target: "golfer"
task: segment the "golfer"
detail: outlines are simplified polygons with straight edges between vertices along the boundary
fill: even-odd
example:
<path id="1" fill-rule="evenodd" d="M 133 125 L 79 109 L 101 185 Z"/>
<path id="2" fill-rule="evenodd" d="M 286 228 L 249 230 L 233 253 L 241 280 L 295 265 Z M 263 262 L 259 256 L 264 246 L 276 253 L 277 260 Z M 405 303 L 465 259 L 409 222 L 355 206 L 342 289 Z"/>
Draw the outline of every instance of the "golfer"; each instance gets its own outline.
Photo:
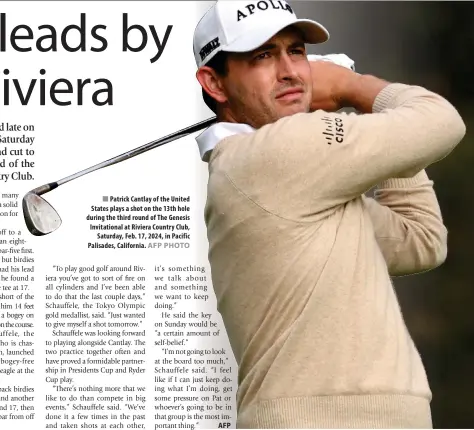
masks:
<path id="1" fill-rule="evenodd" d="M 198 23 L 194 36 L 194 51 L 198 68 L 197 75 L 207 102 L 217 114 L 218 121 L 197 138 L 202 158 L 209 164 L 208 196 L 205 211 L 213 285 L 217 301 L 238 366 L 237 428 L 431 428 L 431 393 L 422 361 L 405 325 L 390 276 L 405 275 L 433 269 L 445 261 L 447 234 L 433 188 L 424 168 L 448 155 L 465 134 L 465 125 L 456 110 L 446 100 L 424 88 L 389 82 L 327 62 L 308 62 L 304 43 L 321 43 L 328 39 L 328 31 L 317 22 L 297 19 L 290 6 L 282 0 L 218 1 Z M 361 115 L 335 112 L 347 106 L 357 109 Z M 363 194 L 377 185 L 374 199 Z"/>

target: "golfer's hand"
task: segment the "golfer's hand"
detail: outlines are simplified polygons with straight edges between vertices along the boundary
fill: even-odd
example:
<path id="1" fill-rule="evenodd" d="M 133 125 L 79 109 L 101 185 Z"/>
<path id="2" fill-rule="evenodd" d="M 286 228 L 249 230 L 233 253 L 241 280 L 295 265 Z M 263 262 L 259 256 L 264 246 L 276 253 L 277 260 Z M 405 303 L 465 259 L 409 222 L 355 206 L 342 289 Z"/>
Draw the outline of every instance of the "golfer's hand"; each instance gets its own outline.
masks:
<path id="1" fill-rule="evenodd" d="M 310 61 L 310 65 L 313 85 L 311 111 L 320 109 L 329 112 L 333 112 L 346 107 L 351 107 L 362 113 L 371 113 L 374 102 L 377 96 L 389 83 L 389 82 L 371 75 L 361 75 L 347 68 L 328 61 Z"/>
<path id="2" fill-rule="evenodd" d="M 351 81 L 358 78 L 358 74 L 347 68 L 333 63 L 329 61 L 310 61 L 313 88 L 312 95 L 311 112 L 319 109 L 331 112 L 333 112 L 347 106 L 347 102 L 344 97 L 344 91 Z"/>

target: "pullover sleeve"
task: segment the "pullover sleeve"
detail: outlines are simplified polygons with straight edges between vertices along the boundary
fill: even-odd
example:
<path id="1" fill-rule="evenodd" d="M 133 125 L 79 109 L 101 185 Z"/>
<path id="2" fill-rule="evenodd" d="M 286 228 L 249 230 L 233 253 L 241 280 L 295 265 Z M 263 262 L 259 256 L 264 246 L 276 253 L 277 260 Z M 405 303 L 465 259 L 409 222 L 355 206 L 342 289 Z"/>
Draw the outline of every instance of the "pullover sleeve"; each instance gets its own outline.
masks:
<path id="1" fill-rule="evenodd" d="M 229 137 L 218 144 L 212 154 L 214 168 L 218 169 L 220 153 L 225 152 L 225 174 L 235 187 L 265 210 L 278 216 L 296 221 L 312 222 L 327 216 L 337 206 L 359 197 L 366 191 L 389 178 L 410 178 L 431 164 L 443 158 L 451 152 L 465 134 L 465 125 L 455 108 L 442 97 L 421 87 L 398 84 L 390 84 L 380 92 L 375 101 L 372 114 L 357 115 L 353 113 L 329 113 L 322 111 L 292 115 L 265 126 L 252 133 Z M 219 150 L 225 146 L 225 151 Z"/>
<path id="2" fill-rule="evenodd" d="M 443 223 L 440 208 L 433 188 L 433 184 L 424 170 L 412 177 L 407 179 L 395 178 L 384 181 L 378 186 L 373 198 L 363 197 L 364 203 L 370 214 L 373 223 L 376 239 L 385 258 L 390 275 L 397 276 L 410 274 L 432 269 L 438 266 L 444 262 L 447 254 L 447 231 Z"/>

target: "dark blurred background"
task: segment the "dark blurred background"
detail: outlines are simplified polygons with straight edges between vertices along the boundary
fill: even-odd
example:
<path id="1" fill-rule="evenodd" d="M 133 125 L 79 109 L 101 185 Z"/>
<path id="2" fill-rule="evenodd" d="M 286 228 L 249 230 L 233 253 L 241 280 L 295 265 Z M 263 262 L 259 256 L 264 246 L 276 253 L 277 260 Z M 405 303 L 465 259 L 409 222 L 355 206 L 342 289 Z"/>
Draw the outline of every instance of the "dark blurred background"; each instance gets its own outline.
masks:
<path id="1" fill-rule="evenodd" d="M 447 261 L 440 267 L 426 273 L 393 279 L 408 328 L 423 359 L 433 394 L 432 406 L 433 424 L 435 428 L 474 428 L 474 177 L 474 28 L 474 2 L 390 2 L 292 1 L 292 5 L 298 17 L 316 19 L 329 30 L 331 37 L 327 43 L 308 49 L 309 54 L 345 53 L 354 59 L 357 72 L 372 74 L 391 81 L 423 86 L 444 96 L 458 109 L 467 126 L 467 134 L 459 146 L 447 158 L 426 169 L 434 184 L 449 234 Z"/>

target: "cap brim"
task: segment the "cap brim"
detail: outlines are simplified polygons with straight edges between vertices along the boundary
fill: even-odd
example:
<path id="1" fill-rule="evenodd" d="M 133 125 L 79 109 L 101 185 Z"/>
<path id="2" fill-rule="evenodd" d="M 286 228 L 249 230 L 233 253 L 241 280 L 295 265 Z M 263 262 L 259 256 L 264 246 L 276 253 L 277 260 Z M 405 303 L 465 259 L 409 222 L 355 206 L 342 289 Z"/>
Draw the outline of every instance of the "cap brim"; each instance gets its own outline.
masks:
<path id="1" fill-rule="evenodd" d="M 261 46 L 279 32 L 287 27 L 294 26 L 302 31 L 305 43 L 316 44 L 326 42 L 329 38 L 329 33 L 325 27 L 315 21 L 304 19 L 297 19 L 290 23 L 286 22 L 280 25 L 277 24 L 265 27 L 260 27 L 251 32 L 247 32 L 226 46 L 222 48 L 223 51 L 230 52 L 248 52 L 256 49 Z"/>

